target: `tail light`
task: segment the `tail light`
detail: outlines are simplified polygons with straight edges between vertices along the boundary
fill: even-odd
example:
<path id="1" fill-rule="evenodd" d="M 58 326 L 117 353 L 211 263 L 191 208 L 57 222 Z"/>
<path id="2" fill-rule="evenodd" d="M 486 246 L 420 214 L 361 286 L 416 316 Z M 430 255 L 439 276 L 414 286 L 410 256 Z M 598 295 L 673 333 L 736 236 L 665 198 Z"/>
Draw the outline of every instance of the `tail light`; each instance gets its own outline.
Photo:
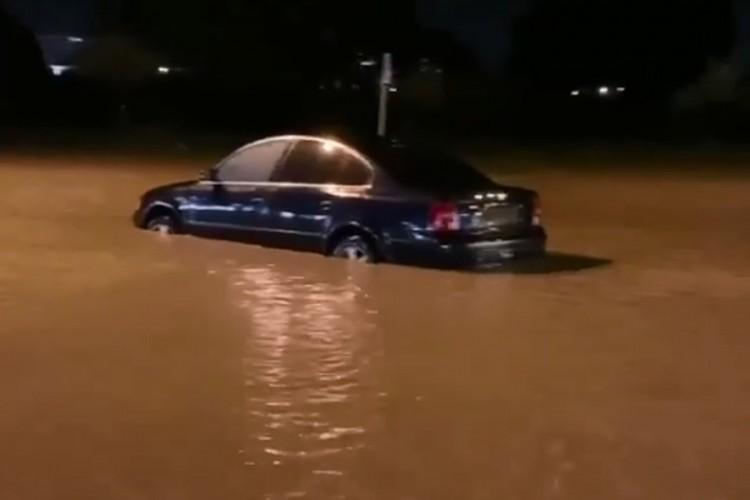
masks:
<path id="1" fill-rule="evenodd" d="M 532 201 L 532 224 L 537 226 L 541 225 L 542 221 L 542 202 L 540 196 L 537 194 L 535 194 Z"/>
<path id="2" fill-rule="evenodd" d="M 449 203 L 436 203 L 431 207 L 430 214 L 430 221 L 431 229 L 436 232 L 449 232 L 461 230 L 461 222 L 459 210 L 456 204 L 447 202 Z"/>

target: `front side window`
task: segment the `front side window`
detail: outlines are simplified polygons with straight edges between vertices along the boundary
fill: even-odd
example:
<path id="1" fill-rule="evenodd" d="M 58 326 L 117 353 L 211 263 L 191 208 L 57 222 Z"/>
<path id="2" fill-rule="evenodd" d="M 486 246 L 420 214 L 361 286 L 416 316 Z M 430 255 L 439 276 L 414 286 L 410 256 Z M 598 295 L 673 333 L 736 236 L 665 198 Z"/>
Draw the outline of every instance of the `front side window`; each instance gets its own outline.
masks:
<path id="1" fill-rule="evenodd" d="M 220 166 L 217 173 L 217 180 L 221 182 L 268 182 L 273 171 L 289 145 L 288 141 L 275 141 L 254 146 L 238 151 L 226 159 Z"/>
<path id="2" fill-rule="evenodd" d="M 371 180 L 371 172 L 369 167 L 361 160 L 350 152 L 334 143 L 308 140 L 304 140 L 297 143 L 288 155 L 286 160 L 274 175 L 272 180 L 276 182 L 303 184 L 332 184 L 348 186 L 360 186 L 369 184 Z"/>

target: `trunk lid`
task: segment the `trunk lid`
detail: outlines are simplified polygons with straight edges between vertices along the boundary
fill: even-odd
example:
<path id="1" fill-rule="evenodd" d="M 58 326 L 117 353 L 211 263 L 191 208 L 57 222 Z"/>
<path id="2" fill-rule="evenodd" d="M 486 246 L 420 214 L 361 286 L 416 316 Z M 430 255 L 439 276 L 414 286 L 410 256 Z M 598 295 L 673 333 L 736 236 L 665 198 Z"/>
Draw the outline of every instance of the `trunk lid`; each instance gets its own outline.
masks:
<path id="1" fill-rule="evenodd" d="M 521 237 L 534 223 L 534 203 L 535 193 L 517 188 L 497 187 L 491 190 L 474 191 L 460 195 L 456 201 L 461 217 L 461 227 L 467 233 L 484 239 Z"/>

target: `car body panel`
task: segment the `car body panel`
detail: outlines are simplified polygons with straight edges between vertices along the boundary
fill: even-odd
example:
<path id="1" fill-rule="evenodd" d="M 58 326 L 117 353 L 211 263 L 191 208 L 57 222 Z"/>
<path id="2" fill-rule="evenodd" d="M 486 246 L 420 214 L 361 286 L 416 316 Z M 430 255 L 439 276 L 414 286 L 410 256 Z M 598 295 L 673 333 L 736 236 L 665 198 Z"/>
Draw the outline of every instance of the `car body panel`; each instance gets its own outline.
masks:
<path id="1" fill-rule="evenodd" d="M 309 186 L 289 186 L 282 188 L 275 189 L 268 199 L 269 215 L 266 226 L 273 240 L 269 243 L 273 246 L 305 251 L 320 251 L 324 248 L 326 235 L 332 222 L 332 208 L 335 196 L 326 189 Z"/>
<path id="2" fill-rule="evenodd" d="M 479 267 L 500 264 L 512 258 L 544 254 L 548 237 L 543 227 L 535 224 L 532 201 L 536 193 L 528 189 L 499 185 L 489 181 L 478 189 L 457 189 L 452 193 L 435 193 L 402 185 L 365 154 L 353 150 L 373 171 L 372 185 L 299 184 L 279 182 L 221 182 L 216 180 L 217 168 L 212 169 L 207 180 L 172 184 L 148 191 L 143 197 L 134 217 L 135 224 L 144 228 L 152 210 L 170 210 L 180 218 L 184 232 L 195 235 L 326 254 L 331 252 L 331 244 L 338 236 L 351 233 L 364 235 L 375 245 L 380 259 L 399 263 L 440 267 Z M 460 212 L 461 230 L 445 234 L 436 232 L 431 226 L 430 211 L 434 202 L 448 199 Z M 284 136 L 292 149 L 297 138 L 310 141 L 310 136 Z M 285 159 L 281 158 L 275 169 L 283 169 Z M 316 138 L 323 145 L 327 139 Z"/>

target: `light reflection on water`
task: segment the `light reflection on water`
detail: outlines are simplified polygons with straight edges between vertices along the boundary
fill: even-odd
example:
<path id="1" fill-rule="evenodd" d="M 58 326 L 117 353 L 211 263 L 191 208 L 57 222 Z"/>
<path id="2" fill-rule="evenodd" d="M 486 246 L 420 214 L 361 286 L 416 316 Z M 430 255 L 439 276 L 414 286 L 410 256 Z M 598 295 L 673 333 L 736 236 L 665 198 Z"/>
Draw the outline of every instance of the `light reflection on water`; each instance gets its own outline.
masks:
<path id="1" fill-rule="evenodd" d="M 243 451 L 244 464 L 263 474 L 284 474 L 289 486 L 305 484 L 312 480 L 334 479 L 347 473 L 347 466 L 370 439 L 367 435 L 373 430 L 369 426 L 376 414 L 378 394 L 375 382 L 382 353 L 374 323 L 375 311 L 368 308 L 368 297 L 358 283 L 356 273 L 337 282 L 321 282 L 308 275 L 290 275 L 270 267 L 239 268 L 232 276 L 231 293 L 235 306 L 244 311 L 247 322 L 243 361 L 246 391 L 245 405 L 247 433 Z"/>

